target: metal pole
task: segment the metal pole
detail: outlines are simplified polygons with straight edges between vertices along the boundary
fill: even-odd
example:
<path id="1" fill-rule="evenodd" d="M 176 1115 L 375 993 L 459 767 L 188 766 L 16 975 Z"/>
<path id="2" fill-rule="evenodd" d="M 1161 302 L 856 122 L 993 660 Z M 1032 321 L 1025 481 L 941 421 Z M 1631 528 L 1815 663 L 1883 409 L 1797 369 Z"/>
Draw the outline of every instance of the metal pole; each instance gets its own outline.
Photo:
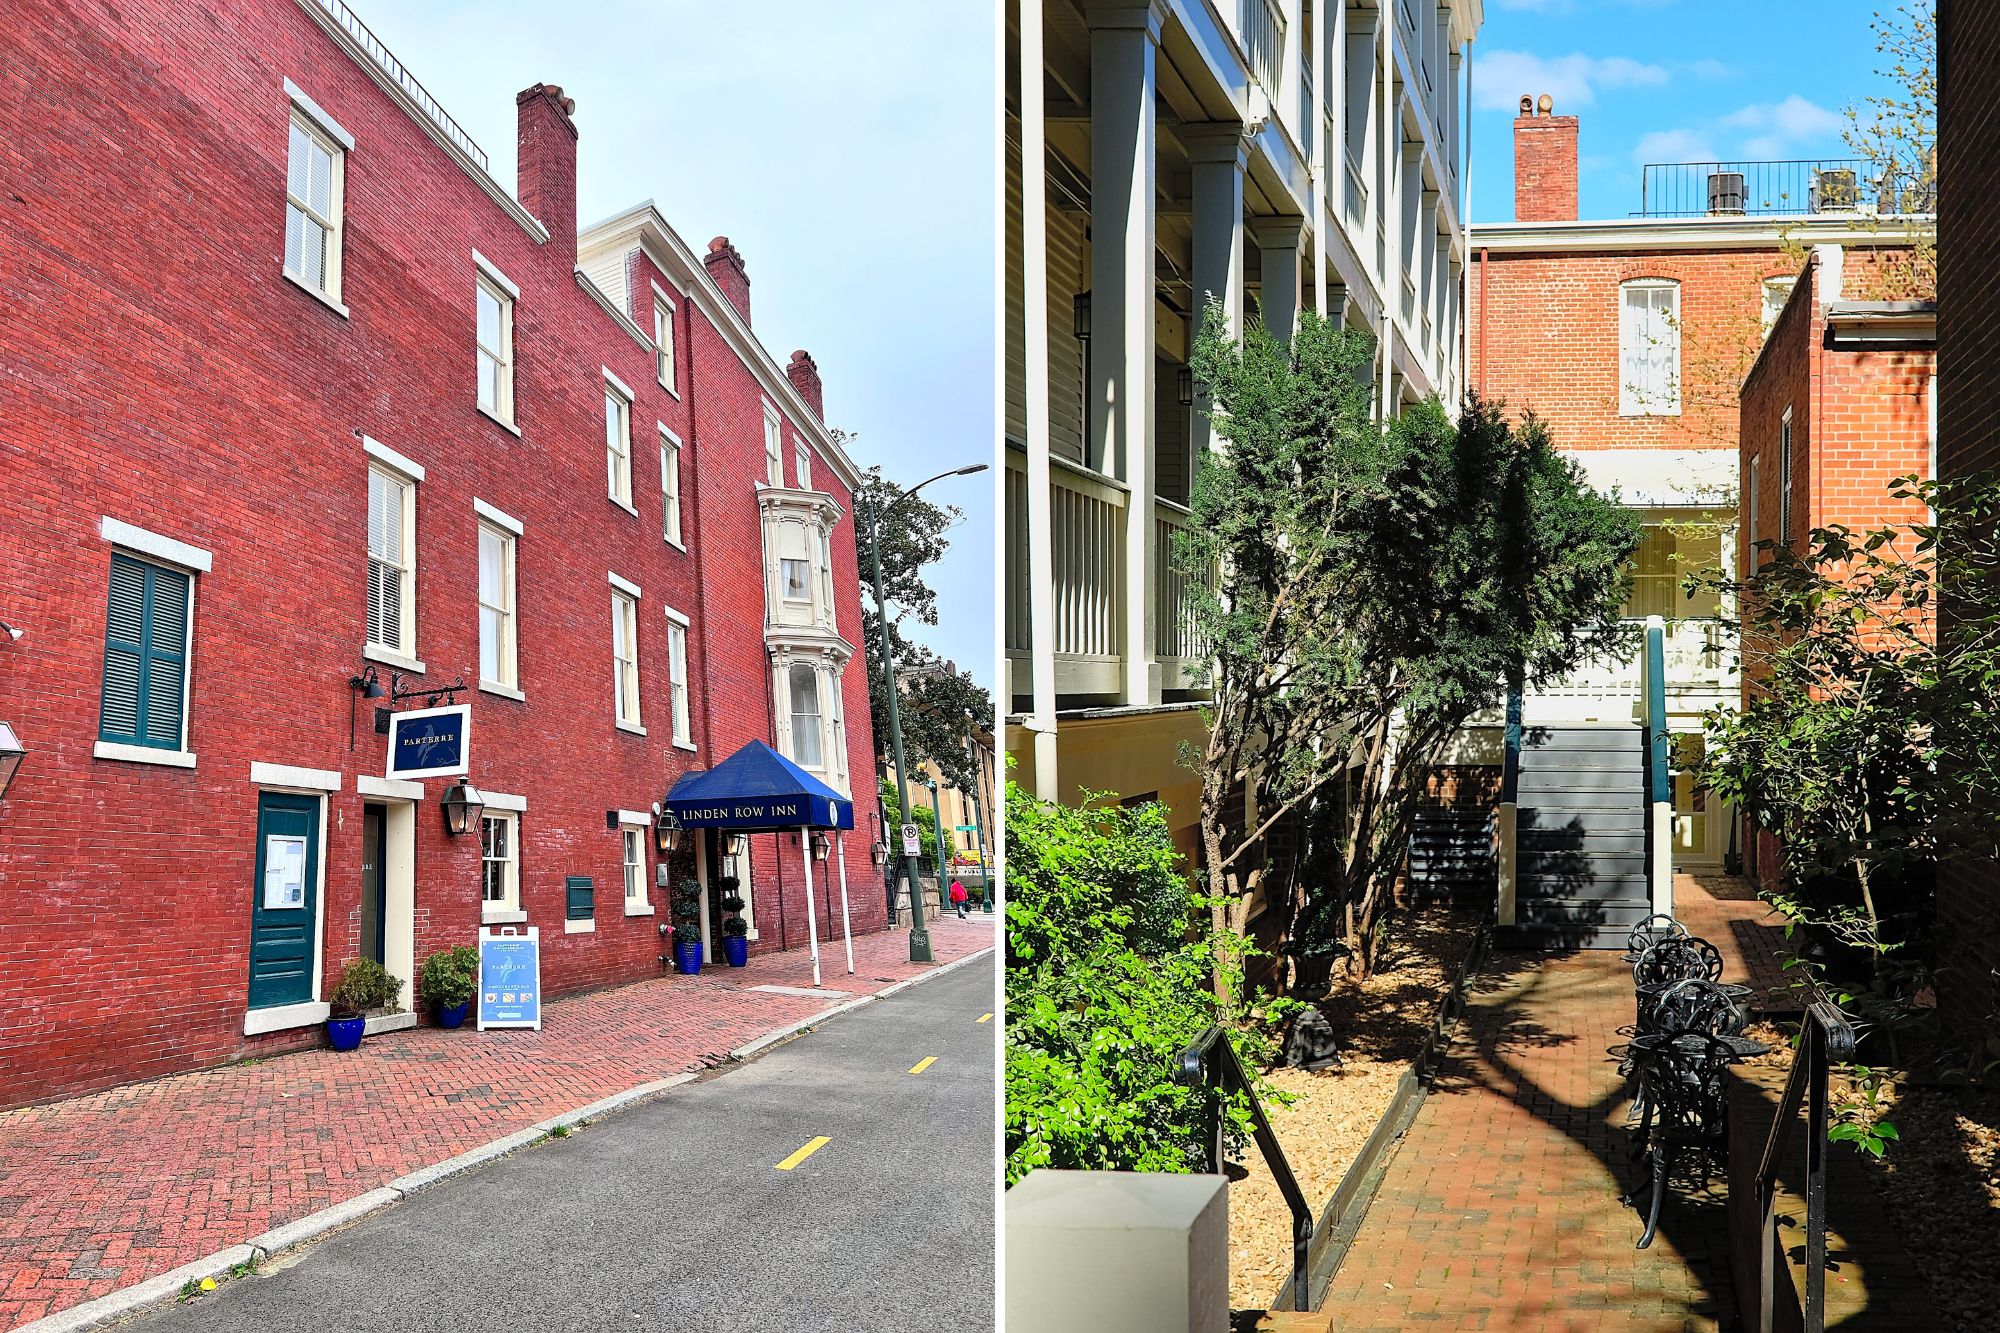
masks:
<path id="1" fill-rule="evenodd" d="M 970 794 L 976 847 L 982 874 L 982 913 L 990 915 L 993 911 L 991 890 L 992 874 L 986 858 L 981 811 L 980 793 L 984 772 L 973 735 L 968 730 L 967 741 L 968 756 L 972 766 L 972 790 Z"/>
<path id="2" fill-rule="evenodd" d="M 907 822 L 911 808 L 893 658 L 892 641 L 882 572 L 880 548 L 882 511 L 879 507 L 871 517 L 870 531 L 874 593 L 878 614 L 886 695 L 900 803 L 899 821 Z M 925 922 L 915 856 L 906 855 L 903 859 L 908 884 L 911 913 L 909 956 L 911 962 L 933 962 L 934 956 Z"/>
<path id="3" fill-rule="evenodd" d="M 935 848 L 935 867 L 937 871 L 941 901 L 940 912 L 945 911 L 948 900 L 945 882 L 947 862 L 946 858 L 947 844 L 943 836 L 939 806 L 938 784 L 934 781 L 927 781 L 933 805 Z"/>
<path id="4" fill-rule="evenodd" d="M 844 833 L 836 831 L 836 855 L 839 859 L 839 877 L 841 896 L 843 935 L 845 943 L 848 974 L 852 975 L 855 971 L 853 958 L 847 884 L 847 874 L 844 856 Z"/>
<path id="5" fill-rule="evenodd" d="M 813 904 L 811 830 L 802 827 L 799 832 L 804 870 L 804 882 L 807 901 L 809 926 L 809 939 L 813 976 L 813 987 L 818 990 L 821 986 L 821 977 L 818 946 L 816 913 Z"/>

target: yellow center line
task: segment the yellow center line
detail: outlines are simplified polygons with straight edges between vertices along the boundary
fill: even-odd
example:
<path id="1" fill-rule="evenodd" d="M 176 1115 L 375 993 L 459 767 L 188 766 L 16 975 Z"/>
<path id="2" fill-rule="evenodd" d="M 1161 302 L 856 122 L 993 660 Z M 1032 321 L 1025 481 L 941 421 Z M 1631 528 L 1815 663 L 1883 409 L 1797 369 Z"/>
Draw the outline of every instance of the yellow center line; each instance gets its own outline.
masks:
<path id="1" fill-rule="evenodd" d="M 981 1015 L 975 1022 L 979 1024 L 984 1024 L 990 1021 L 994 1016 L 993 1012 L 988 1012 Z"/>
<path id="2" fill-rule="evenodd" d="M 819 1136 L 810 1140 L 787 1158 L 776 1164 L 775 1169 L 789 1171 L 794 1169 L 814 1153 L 829 1142 L 830 1138 L 826 1136 Z"/>
<path id="3" fill-rule="evenodd" d="M 911 1074 L 920 1074 L 937 1060 L 937 1056 L 927 1056 L 920 1061 L 908 1071 Z"/>

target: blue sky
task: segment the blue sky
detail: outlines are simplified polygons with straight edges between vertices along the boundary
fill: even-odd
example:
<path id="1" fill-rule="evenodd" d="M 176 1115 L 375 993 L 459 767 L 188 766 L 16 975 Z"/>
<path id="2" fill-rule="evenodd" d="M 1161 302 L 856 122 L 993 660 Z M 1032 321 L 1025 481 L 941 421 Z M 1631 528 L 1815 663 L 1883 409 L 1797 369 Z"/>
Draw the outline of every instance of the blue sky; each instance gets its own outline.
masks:
<path id="1" fill-rule="evenodd" d="M 1624 217 L 1640 208 L 1640 166 L 1647 162 L 1784 159 L 1851 155 L 1842 142 L 1843 110 L 1876 90 L 1874 38 L 1868 22 L 1877 4 L 1840 0 L 1485 0 L 1485 22 L 1473 49 L 1473 221 L 1499 221 L 1513 218 L 1512 122 L 1521 94 L 1552 94 L 1556 113 L 1580 116 L 1580 215 L 1585 218 Z"/>
<path id="2" fill-rule="evenodd" d="M 990 5 L 901 0 L 839 5 L 787 0 L 759 8 L 678 0 L 349 0 L 358 14 L 486 150 L 503 185 L 514 184 L 515 92 L 541 80 L 558 84 L 578 103 L 580 218 L 585 226 L 650 196 L 699 254 L 714 235 L 728 234 L 747 262 L 757 333 L 782 366 L 794 348 L 808 348 L 822 369 L 829 423 L 860 435 L 852 453 L 906 484 L 993 454 L 995 177 L 994 13 Z M 925 495 L 967 510 L 932 580 L 943 596 L 942 624 L 916 635 L 993 685 L 993 479 L 991 474 L 935 484 Z"/>

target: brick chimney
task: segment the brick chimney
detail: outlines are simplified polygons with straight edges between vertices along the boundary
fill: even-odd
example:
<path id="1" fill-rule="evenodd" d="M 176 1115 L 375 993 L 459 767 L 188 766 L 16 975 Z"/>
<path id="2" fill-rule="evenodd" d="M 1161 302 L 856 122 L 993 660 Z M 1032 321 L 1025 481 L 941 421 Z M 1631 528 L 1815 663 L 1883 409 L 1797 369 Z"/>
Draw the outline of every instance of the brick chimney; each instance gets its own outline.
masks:
<path id="1" fill-rule="evenodd" d="M 815 415 L 824 421 L 823 390 L 821 378 L 815 361 L 805 350 L 797 350 L 792 353 L 786 372 L 792 384 L 811 408 Z"/>
<path id="2" fill-rule="evenodd" d="M 726 236 L 719 236 L 711 240 L 704 262 L 712 278 L 741 316 L 747 326 L 751 322 L 750 283 L 742 257 Z"/>
<path id="3" fill-rule="evenodd" d="M 1514 128 L 1514 155 L 1516 184 L 1515 221 L 1530 222 L 1577 220 L 1578 212 L 1578 117 L 1552 115 L 1553 99 L 1545 92 L 1536 103 L 1523 94 Z"/>
<path id="4" fill-rule="evenodd" d="M 517 195 L 522 206 L 548 229 L 555 253 L 573 267 L 577 254 L 577 177 L 576 154 L 577 129 L 573 121 L 574 100 L 564 96 L 560 86 L 539 83 L 517 94 L 518 145 L 517 150 Z"/>

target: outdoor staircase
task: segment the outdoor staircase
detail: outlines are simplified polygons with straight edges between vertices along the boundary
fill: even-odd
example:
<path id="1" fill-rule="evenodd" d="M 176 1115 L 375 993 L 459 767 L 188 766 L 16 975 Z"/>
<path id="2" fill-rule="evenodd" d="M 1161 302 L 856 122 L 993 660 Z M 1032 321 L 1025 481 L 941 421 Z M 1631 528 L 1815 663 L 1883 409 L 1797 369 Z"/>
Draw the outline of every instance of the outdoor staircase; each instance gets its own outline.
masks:
<path id="1" fill-rule="evenodd" d="M 1495 942 L 1517 948 L 1624 948 L 1630 928 L 1652 913 L 1647 868 L 1647 758 L 1644 729 L 1634 724 L 1527 726 L 1521 733 L 1517 794 L 1516 924 L 1498 929 Z"/>
<path id="2" fill-rule="evenodd" d="M 1490 810 L 1435 807 L 1416 811 L 1412 821 L 1406 882 L 1412 903 L 1449 902 L 1491 904 L 1497 879 L 1492 816 Z"/>

